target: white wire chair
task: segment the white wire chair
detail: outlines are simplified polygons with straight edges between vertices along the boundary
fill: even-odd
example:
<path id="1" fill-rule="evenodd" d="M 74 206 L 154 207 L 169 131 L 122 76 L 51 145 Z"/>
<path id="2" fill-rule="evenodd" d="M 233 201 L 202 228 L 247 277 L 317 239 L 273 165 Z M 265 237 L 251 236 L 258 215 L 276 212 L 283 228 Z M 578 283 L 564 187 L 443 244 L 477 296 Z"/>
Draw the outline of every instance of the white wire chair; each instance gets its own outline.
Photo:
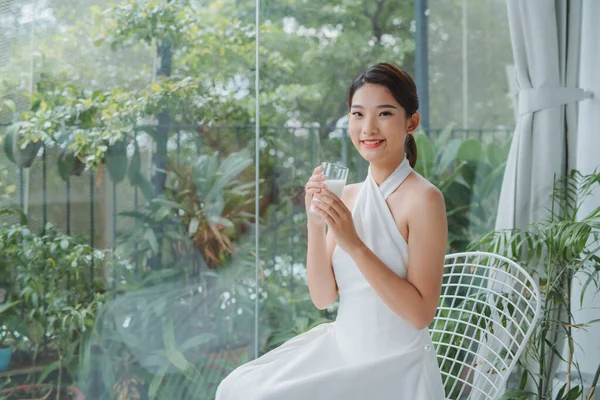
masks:
<path id="1" fill-rule="evenodd" d="M 495 400 L 503 394 L 505 384 L 534 330 L 540 313 L 541 301 L 538 287 L 534 280 L 521 266 L 507 258 L 495 254 L 482 252 L 448 254 L 445 259 L 444 274 L 440 304 L 429 330 L 435 347 L 446 393 L 446 399 Z"/>

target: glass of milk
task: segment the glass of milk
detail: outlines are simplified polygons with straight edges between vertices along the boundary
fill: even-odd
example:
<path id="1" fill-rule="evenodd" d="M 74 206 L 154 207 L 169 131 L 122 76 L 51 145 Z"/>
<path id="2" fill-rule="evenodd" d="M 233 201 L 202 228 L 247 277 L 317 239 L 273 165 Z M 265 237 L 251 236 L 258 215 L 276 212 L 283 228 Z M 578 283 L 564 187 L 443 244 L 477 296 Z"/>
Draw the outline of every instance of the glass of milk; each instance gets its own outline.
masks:
<path id="1" fill-rule="evenodd" d="M 334 193 L 341 198 L 343 191 L 344 187 L 345 187 L 349 169 L 348 168 L 338 164 L 326 162 L 324 162 L 321 164 L 323 168 L 322 174 L 325 175 L 327 179 L 324 182 L 328 190 Z M 315 209 L 311 203 L 310 212 L 315 213 Z M 316 198 L 315 201 L 319 201 Z"/>

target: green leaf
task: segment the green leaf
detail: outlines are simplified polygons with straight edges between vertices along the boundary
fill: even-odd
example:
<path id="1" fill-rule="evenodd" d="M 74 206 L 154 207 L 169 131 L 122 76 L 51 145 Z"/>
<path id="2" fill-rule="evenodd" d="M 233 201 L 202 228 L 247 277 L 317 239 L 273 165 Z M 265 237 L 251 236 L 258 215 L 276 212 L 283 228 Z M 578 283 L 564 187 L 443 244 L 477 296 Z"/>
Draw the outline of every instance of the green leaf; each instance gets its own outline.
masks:
<path id="1" fill-rule="evenodd" d="M 509 146 L 500 146 L 495 143 L 489 143 L 486 148 L 486 152 L 487 158 L 491 165 L 494 167 L 504 166 L 508 158 Z"/>
<path id="2" fill-rule="evenodd" d="M 17 305 L 22 301 L 18 300 L 11 303 L 4 304 L 0 304 L 0 314 L 1 314 L 7 311 L 13 307 Z"/>
<path id="3" fill-rule="evenodd" d="M 176 209 L 177 211 L 180 207 L 180 204 L 176 202 L 163 198 L 156 198 L 152 200 L 152 204 L 156 204 L 172 209 Z"/>
<path id="4" fill-rule="evenodd" d="M 590 283 L 595 282 L 596 273 L 593 273 L 589 275 L 581 290 L 580 301 L 580 307 L 584 308 L 583 307 L 583 303 L 585 294 Z"/>
<path id="5" fill-rule="evenodd" d="M 462 177 L 469 187 L 475 189 L 476 187 L 478 172 L 478 165 L 473 161 L 465 161 L 461 169 L 461 175 Z"/>
<path id="6" fill-rule="evenodd" d="M 161 221 L 170 214 L 171 210 L 169 208 L 165 207 L 160 207 L 158 211 L 156 212 L 155 216 L 155 220 L 157 221 Z"/>
<path id="7" fill-rule="evenodd" d="M 447 145 L 441 155 L 441 157 L 435 169 L 435 174 L 441 174 L 447 171 L 451 165 L 455 162 L 457 157 L 457 153 L 462 143 L 460 139 L 452 139 Z"/>
<path id="8" fill-rule="evenodd" d="M 93 99 L 91 100 L 103 101 L 104 97 L 103 92 L 100 90 L 95 90 L 92 94 L 91 98 Z"/>
<path id="9" fill-rule="evenodd" d="M 479 141 L 472 139 L 468 139 L 463 141 L 459 148 L 457 152 L 457 161 L 485 161 L 485 153 Z"/>
<path id="10" fill-rule="evenodd" d="M 138 185 L 141 190 L 143 195 L 146 200 L 147 201 L 151 201 L 154 199 L 155 193 L 154 188 L 151 182 L 142 175 L 141 174 L 137 177 L 139 178 L 138 183 Z"/>
<path id="11" fill-rule="evenodd" d="M 101 46 L 104 42 L 104 38 L 100 38 L 102 37 L 94 39 L 92 43 L 96 46 Z"/>
<path id="12" fill-rule="evenodd" d="M 169 364 L 165 363 L 158 371 L 154 376 L 149 386 L 148 392 L 148 396 L 149 400 L 153 400 L 156 398 L 158 390 L 163 381 L 165 375 L 169 367 Z"/>
<path id="13" fill-rule="evenodd" d="M 169 349 L 163 352 L 163 353 L 168 360 L 177 368 L 182 372 L 187 371 L 189 364 L 185 357 L 181 352 L 174 349 Z"/>
<path id="14" fill-rule="evenodd" d="M 161 283 L 165 281 L 165 279 L 173 277 L 179 275 L 180 271 L 174 268 L 167 268 L 167 269 L 155 271 L 150 272 L 146 278 L 144 278 L 143 283 L 148 284 L 155 281 Z"/>
<path id="15" fill-rule="evenodd" d="M 3 102 L 10 111 L 14 113 L 15 111 L 16 113 L 16 105 L 13 100 L 9 99 L 5 99 Z"/>
<path id="16" fill-rule="evenodd" d="M 144 237 L 148 242 L 153 252 L 156 253 L 158 252 L 158 245 L 156 237 L 154 231 L 150 228 L 148 228 L 145 232 Z"/>
<path id="17" fill-rule="evenodd" d="M 38 111 L 42 101 L 43 100 L 38 98 L 32 102 L 30 108 L 31 106 L 31 111 L 35 113 L 36 112 Z"/>
<path id="18" fill-rule="evenodd" d="M 44 369 L 40 374 L 39 378 L 38 379 L 38 383 L 43 383 L 48 376 L 49 375 L 53 372 L 61 368 L 62 360 L 56 360 L 44 368 Z"/>
<path id="19" fill-rule="evenodd" d="M 183 344 L 179 346 L 179 350 L 183 352 L 190 349 L 199 347 L 211 341 L 218 337 L 217 335 L 210 333 L 203 333 L 199 335 L 186 340 Z"/>
<path id="20" fill-rule="evenodd" d="M 576 386 L 572 387 L 567 393 L 567 383 L 565 383 L 557 393 L 555 400 L 575 400 L 579 399 L 583 392 L 583 390 L 580 386 Z"/>
<path id="21" fill-rule="evenodd" d="M 426 134 L 418 134 L 414 136 L 416 143 L 418 151 L 418 157 L 415 169 L 426 178 L 429 178 L 432 174 L 435 163 L 435 157 L 436 153 L 433 144 L 429 138 Z"/>
<path id="22" fill-rule="evenodd" d="M 567 393 L 566 398 L 565 400 L 578 400 L 583 393 L 583 391 L 582 387 L 578 386 L 575 386 Z"/>
<path id="23" fill-rule="evenodd" d="M 492 191 L 499 189 L 501 186 L 502 181 L 505 168 L 505 163 L 503 163 L 496 167 L 483 178 L 478 183 L 478 193 L 480 197 L 486 198 L 493 195 Z"/>
<path id="24" fill-rule="evenodd" d="M 448 206 L 448 209 L 452 209 L 460 207 L 467 207 L 465 210 L 467 213 L 470 208 L 472 197 L 472 192 L 471 188 L 463 184 L 456 181 L 453 181 L 446 190 L 445 195 L 446 202 Z"/>

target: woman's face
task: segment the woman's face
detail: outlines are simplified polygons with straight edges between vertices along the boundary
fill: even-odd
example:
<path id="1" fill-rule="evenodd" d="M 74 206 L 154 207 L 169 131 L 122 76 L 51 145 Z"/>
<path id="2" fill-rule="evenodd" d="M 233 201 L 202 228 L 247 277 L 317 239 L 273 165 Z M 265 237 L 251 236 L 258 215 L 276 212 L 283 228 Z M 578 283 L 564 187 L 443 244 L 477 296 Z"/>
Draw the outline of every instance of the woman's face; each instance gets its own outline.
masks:
<path id="1" fill-rule="evenodd" d="M 350 109 L 349 120 L 349 132 L 352 142 L 363 158 L 369 162 L 384 163 L 393 163 L 404 158 L 404 145 L 407 133 L 412 131 L 418 126 L 419 116 L 416 112 L 411 118 L 407 118 L 405 111 L 385 87 L 377 84 L 365 84 L 354 93 Z"/>

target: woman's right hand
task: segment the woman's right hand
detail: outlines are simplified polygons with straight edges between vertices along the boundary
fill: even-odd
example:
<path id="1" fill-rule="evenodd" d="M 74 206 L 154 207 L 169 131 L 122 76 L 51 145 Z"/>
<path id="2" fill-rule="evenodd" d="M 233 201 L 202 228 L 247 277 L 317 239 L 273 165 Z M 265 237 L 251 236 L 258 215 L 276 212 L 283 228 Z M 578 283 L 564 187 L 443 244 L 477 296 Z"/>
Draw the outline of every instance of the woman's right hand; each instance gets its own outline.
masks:
<path id="1" fill-rule="evenodd" d="M 319 225 L 324 225 L 325 223 L 324 219 L 318 215 L 310 212 L 310 209 L 314 194 L 320 193 L 321 189 L 325 187 L 324 181 L 326 180 L 326 177 L 322 175 L 323 167 L 319 166 L 313 170 L 313 174 L 306 183 L 305 188 L 305 203 L 307 215 L 309 223 Z"/>

